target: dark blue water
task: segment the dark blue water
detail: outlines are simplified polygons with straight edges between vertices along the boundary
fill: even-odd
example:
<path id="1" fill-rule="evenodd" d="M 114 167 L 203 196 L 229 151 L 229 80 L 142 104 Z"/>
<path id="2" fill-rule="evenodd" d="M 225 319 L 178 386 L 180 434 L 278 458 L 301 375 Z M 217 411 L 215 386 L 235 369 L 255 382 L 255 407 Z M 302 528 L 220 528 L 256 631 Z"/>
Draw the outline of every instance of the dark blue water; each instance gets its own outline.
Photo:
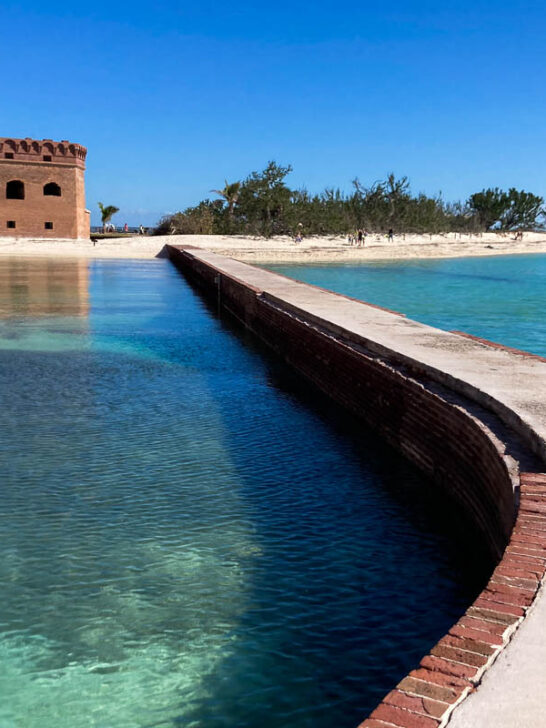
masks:
<path id="1" fill-rule="evenodd" d="M 456 513 L 415 470 L 337 410 L 316 397 L 243 334 L 215 316 L 168 262 L 52 262 L 0 261 L 0 403 L 2 412 L 0 535 L 0 728 L 142 728 L 156 726 L 267 728 L 353 728 L 459 616 L 479 588 L 485 572 L 468 552 L 478 550 Z"/>
<path id="2" fill-rule="evenodd" d="M 272 265 L 267 268 L 318 286 L 405 313 L 410 318 L 447 330 L 456 329 L 544 356 L 546 352 L 546 255 L 526 255 L 449 259 L 379 261 L 356 264 L 326 265 Z"/>

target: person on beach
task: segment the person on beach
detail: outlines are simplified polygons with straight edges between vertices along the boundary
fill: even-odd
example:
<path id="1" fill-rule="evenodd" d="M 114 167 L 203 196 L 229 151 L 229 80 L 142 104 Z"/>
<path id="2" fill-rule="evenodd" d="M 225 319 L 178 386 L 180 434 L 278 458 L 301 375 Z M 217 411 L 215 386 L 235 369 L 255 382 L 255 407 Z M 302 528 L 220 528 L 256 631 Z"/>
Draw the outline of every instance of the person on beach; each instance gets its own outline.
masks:
<path id="1" fill-rule="evenodd" d="M 387 237 L 389 242 L 392 242 L 394 238 L 394 233 L 392 228 L 390 229 L 389 229 Z"/>
<path id="2" fill-rule="evenodd" d="M 363 231 L 362 229 L 358 229 L 357 233 L 358 247 L 362 247 L 363 243 Z"/>
<path id="3" fill-rule="evenodd" d="M 128 233 L 129 231 L 128 225 L 126 222 L 124 225 L 123 231 L 124 229 L 124 233 Z"/>

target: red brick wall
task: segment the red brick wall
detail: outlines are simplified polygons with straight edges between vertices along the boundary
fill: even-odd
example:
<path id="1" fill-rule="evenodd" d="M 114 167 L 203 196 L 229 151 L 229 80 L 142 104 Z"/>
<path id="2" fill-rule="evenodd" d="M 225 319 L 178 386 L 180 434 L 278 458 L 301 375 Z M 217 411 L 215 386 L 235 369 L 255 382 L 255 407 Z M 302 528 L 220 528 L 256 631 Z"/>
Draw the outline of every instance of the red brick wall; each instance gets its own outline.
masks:
<path id="1" fill-rule="evenodd" d="M 0 145 L 0 236 L 52 238 L 89 238 L 89 214 L 85 211 L 84 162 L 79 156 L 61 156 L 58 152 L 58 146 L 40 147 L 40 153 L 34 151 L 30 145 L 27 153 L 21 146 L 22 140 L 15 140 L 17 152 L 10 151 L 13 147 L 4 140 Z M 6 184 L 13 180 L 20 180 L 25 185 L 25 199 L 6 199 Z M 61 188 L 61 196 L 44 196 L 43 189 L 48 182 L 56 182 Z M 52 154 L 52 162 L 43 162 L 41 151 L 50 153 L 51 149 L 58 154 Z M 16 228 L 7 228 L 8 221 L 15 221 Z M 53 223 L 52 229 L 45 229 L 45 222 Z M 13 154 L 13 159 L 4 158 L 6 154 Z M 76 145 L 78 150 L 84 149 Z"/>

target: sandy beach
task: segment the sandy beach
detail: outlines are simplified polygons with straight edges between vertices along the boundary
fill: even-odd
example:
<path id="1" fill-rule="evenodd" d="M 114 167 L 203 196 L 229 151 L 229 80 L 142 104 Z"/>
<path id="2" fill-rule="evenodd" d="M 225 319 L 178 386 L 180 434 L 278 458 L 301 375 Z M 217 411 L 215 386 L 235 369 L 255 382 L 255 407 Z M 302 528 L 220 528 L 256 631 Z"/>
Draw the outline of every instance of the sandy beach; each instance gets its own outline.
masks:
<path id="1" fill-rule="evenodd" d="M 290 237 L 277 237 L 270 239 L 235 236 L 202 235 L 140 236 L 104 239 L 97 242 L 35 239 L 0 238 L 0 257 L 12 256 L 132 259 L 149 259 L 160 255 L 165 244 L 189 245 L 211 250 L 249 263 L 304 262 L 333 262 L 421 258 L 440 258 L 535 253 L 546 253 L 546 233 L 525 233 L 522 241 L 514 241 L 514 234 L 485 233 L 481 235 L 461 235 L 453 233 L 442 235 L 397 235 L 391 243 L 385 236 L 375 235 L 368 236 L 365 247 L 360 248 L 350 245 L 345 237 L 311 237 L 296 245 Z"/>

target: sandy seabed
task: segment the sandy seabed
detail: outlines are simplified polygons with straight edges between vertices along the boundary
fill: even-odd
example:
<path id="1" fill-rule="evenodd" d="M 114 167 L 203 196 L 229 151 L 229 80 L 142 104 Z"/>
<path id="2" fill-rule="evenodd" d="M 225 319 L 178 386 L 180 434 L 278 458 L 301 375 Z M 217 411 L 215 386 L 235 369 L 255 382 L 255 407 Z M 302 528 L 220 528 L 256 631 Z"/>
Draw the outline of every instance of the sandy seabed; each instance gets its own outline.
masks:
<path id="1" fill-rule="evenodd" d="M 525 233 L 522 241 L 515 241 L 513 234 L 487 233 L 480 235 L 457 234 L 433 235 L 396 235 L 393 241 L 389 241 L 386 236 L 369 235 L 364 247 L 351 246 L 345 237 L 310 237 L 295 245 L 292 238 L 281 236 L 270 239 L 235 236 L 208 235 L 138 236 L 105 239 L 96 242 L 50 239 L 0 238 L 0 257 L 56 257 L 130 259 L 149 259 L 159 256 L 165 244 L 195 246 L 222 254 L 250 263 L 294 263 L 317 262 L 321 263 L 420 258 L 440 258 L 535 253 L 546 253 L 546 233 Z"/>

